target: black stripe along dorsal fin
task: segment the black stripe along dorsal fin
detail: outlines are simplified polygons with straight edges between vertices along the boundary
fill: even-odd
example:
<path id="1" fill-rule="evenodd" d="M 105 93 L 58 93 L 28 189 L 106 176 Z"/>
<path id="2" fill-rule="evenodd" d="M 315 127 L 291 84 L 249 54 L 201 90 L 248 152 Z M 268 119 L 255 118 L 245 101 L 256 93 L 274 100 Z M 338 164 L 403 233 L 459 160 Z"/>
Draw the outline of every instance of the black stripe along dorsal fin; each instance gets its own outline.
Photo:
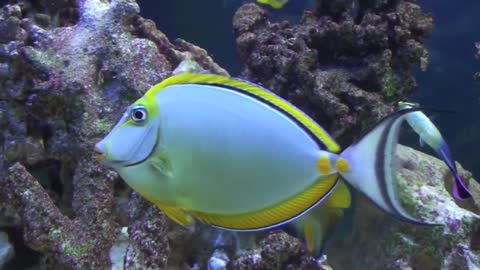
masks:
<path id="1" fill-rule="evenodd" d="M 305 129 L 316 142 L 322 147 L 330 152 L 337 153 L 340 151 L 340 147 L 330 136 L 327 132 L 308 116 L 304 113 L 288 102 L 262 87 L 243 80 L 212 74 L 181 73 L 168 78 L 151 88 L 144 96 L 148 99 L 153 99 L 161 91 L 167 87 L 182 84 L 199 84 L 217 86 L 240 92 L 260 100 L 279 110 Z"/>

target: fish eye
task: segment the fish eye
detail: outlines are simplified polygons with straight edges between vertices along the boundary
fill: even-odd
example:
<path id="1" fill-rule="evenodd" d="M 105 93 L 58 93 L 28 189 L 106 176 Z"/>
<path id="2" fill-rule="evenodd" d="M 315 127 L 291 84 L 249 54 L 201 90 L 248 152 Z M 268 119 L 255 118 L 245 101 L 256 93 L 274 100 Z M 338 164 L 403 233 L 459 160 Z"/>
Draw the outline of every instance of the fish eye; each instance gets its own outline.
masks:
<path id="1" fill-rule="evenodd" d="M 147 118 L 147 112 L 144 106 L 136 106 L 132 108 L 131 113 L 131 118 L 135 123 L 139 124 L 144 122 Z"/>

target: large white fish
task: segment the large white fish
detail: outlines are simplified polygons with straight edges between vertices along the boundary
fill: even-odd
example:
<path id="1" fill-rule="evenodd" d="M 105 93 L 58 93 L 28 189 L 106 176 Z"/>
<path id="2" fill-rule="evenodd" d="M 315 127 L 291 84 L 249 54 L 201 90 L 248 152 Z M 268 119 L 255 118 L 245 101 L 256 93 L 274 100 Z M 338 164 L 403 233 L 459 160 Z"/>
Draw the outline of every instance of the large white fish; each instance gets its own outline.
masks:
<path id="1" fill-rule="evenodd" d="M 359 141 L 340 153 L 340 147 L 321 126 L 291 104 L 265 89 L 246 81 L 210 74 L 183 73 L 171 77 L 156 85 L 128 108 L 118 123 L 106 137 L 96 145 L 96 149 L 103 157 L 105 163 L 115 169 L 131 187 L 160 208 L 168 217 L 185 226 L 193 225 L 195 220 L 225 229 L 250 231 L 267 229 L 284 224 L 295 219 L 321 203 L 337 186 L 339 175 L 353 186 L 365 194 L 383 210 L 403 220 L 418 224 L 427 224 L 408 214 L 400 205 L 396 189 L 393 162 L 401 122 L 411 113 L 419 110 L 415 108 L 395 112 L 384 119 Z"/>

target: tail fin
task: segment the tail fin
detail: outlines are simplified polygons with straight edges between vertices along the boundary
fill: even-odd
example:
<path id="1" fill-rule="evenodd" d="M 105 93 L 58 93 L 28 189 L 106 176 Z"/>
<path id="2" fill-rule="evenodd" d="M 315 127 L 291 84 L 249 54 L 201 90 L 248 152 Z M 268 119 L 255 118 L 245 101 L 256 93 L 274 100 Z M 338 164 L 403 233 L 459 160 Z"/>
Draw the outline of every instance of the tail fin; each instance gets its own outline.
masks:
<path id="1" fill-rule="evenodd" d="M 399 132 L 401 125 L 407 114 L 421 110 L 418 108 L 408 108 L 393 113 L 385 118 L 358 142 L 353 144 L 339 155 L 349 163 L 348 170 L 341 172 L 342 177 L 354 187 L 363 193 L 379 207 L 398 218 L 419 225 L 439 225 L 424 222 L 413 217 L 404 210 L 399 201 L 396 182 L 396 177 L 394 173 L 394 164 L 395 152 L 398 142 Z"/>
<path id="2" fill-rule="evenodd" d="M 454 177 L 452 191 L 454 198 L 460 200 L 470 199 L 473 196 L 458 173 L 458 171 L 455 162 L 447 144 L 444 140 L 437 153 L 440 156 L 452 173 Z"/>

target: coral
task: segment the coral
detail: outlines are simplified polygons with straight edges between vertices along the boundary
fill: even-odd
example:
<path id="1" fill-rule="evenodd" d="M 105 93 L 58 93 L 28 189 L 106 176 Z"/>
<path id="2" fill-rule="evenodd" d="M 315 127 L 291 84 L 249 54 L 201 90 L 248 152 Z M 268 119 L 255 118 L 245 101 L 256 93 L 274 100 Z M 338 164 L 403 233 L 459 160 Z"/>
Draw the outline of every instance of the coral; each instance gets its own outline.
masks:
<path id="1" fill-rule="evenodd" d="M 130 236 L 130 241 L 125 254 L 125 269 L 164 269 L 167 263 L 167 259 L 170 252 L 167 236 L 167 219 L 155 206 L 149 205 L 141 218 L 133 223 L 129 228 L 128 232 Z"/>
<path id="2" fill-rule="evenodd" d="M 260 247 L 235 258 L 231 264 L 231 269 L 301 269 L 322 270 L 327 269 L 323 266 L 319 265 L 315 259 L 309 255 L 298 239 L 292 237 L 281 231 L 273 231 L 266 236 L 260 243 Z"/>
<path id="3" fill-rule="evenodd" d="M 478 198 L 463 202 L 456 202 L 451 195 L 452 175 L 442 161 L 420 152 L 404 146 L 400 146 L 397 152 L 400 169 L 397 175 L 402 204 L 412 215 L 420 217 L 424 220 L 441 225 L 433 227 L 421 227 L 402 222 L 388 216 L 363 197 L 358 200 L 355 207 L 356 215 L 353 233 L 345 240 L 334 243 L 328 250 L 329 261 L 334 269 L 442 269 L 475 269 L 480 267 L 480 247 L 478 240 L 478 233 L 480 229 L 480 215 L 474 214 L 479 212 Z M 460 173 L 467 182 L 473 192 L 480 189 L 480 185 L 472 178 L 470 173 L 460 168 Z M 347 257 L 341 255 L 346 253 L 350 255 Z"/>
<path id="4" fill-rule="evenodd" d="M 318 1 L 317 12 L 306 12 L 298 25 L 291 25 L 287 22 L 273 23 L 269 21 L 266 11 L 254 4 L 243 5 L 236 13 L 233 21 L 240 58 L 246 66 L 242 76 L 263 85 L 289 100 L 322 124 L 342 143 L 348 144 L 363 130 L 391 111 L 391 102 L 397 101 L 413 91 L 416 85 L 410 70 L 414 64 L 426 67 L 428 54 L 422 43 L 432 30 L 433 25 L 431 16 L 427 15 L 412 1 L 359 1 L 359 11 L 355 14 L 351 11 L 352 1 Z"/>

